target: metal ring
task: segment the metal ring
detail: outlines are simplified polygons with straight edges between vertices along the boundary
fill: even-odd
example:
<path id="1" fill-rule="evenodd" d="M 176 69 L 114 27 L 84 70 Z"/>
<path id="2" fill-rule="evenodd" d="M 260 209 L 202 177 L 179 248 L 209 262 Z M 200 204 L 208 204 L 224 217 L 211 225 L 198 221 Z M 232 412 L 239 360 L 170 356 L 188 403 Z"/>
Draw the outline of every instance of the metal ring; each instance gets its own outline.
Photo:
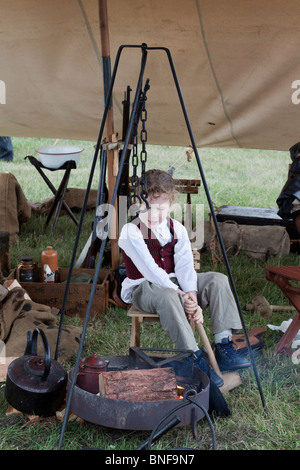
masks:
<path id="1" fill-rule="evenodd" d="M 193 388 L 189 388 L 191 389 L 186 390 L 183 395 L 185 399 L 196 397 L 197 397 L 197 391 Z"/>

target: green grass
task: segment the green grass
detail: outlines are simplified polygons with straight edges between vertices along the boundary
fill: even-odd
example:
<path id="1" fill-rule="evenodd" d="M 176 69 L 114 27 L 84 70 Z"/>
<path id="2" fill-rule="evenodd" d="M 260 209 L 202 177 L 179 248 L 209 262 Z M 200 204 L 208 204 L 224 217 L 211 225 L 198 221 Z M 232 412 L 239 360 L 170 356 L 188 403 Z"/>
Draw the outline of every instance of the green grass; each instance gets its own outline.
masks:
<path id="1" fill-rule="evenodd" d="M 255 359 L 268 409 L 268 415 L 263 409 L 252 368 L 241 372 L 242 384 L 225 397 L 231 409 L 231 416 L 225 419 L 213 417 L 218 449 L 231 450 L 294 450 L 300 448 L 299 437 L 300 426 L 299 401 L 299 391 L 300 379 L 299 366 L 288 357 L 274 355 L 274 348 L 280 337 L 279 333 L 267 329 L 264 338 L 264 349 Z M 225 204 L 258 207 L 276 207 L 276 200 L 285 181 L 290 157 L 287 152 L 223 149 L 199 149 L 200 156 L 212 200 L 217 207 Z M 229 260 L 248 331 L 255 326 L 266 327 L 267 323 L 278 324 L 290 317 L 291 313 L 274 313 L 271 318 L 265 319 L 256 314 L 246 311 L 245 306 L 257 295 L 264 295 L 270 303 L 280 305 L 288 303 L 277 287 L 265 279 L 265 261 L 252 260 L 242 254 Z M 29 222 L 21 227 L 18 243 L 10 249 L 12 267 L 17 265 L 22 254 L 31 254 L 39 262 L 41 250 L 50 243 L 58 250 L 60 266 L 69 266 L 77 229 L 71 220 L 65 215 L 60 217 L 54 236 L 50 238 L 49 229 L 44 230 L 45 216 L 33 214 Z M 29 424 L 25 416 L 6 416 L 7 404 L 2 387 L 0 391 L 0 450 L 17 449 L 51 450 L 57 448 L 61 428 L 61 424 L 52 420 Z M 88 329 L 83 353 L 84 357 L 95 351 L 99 356 L 127 354 L 130 335 L 130 323 L 125 310 L 110 305 L 108 311 L 98 319 L 92 319 Z M 99 448 L 109 450 L 132 450 L 149 437 L 150 433 L 115 430 L 87 423 L 70 422 L 67 426 L 62 449 Z M 38 202 L 52 195 L 46 185 L 24 157 L 29 154 L 34 155 L 36 148 L 48 144 L 53 144 L 55 140 L 13 138 L 15 157 L 12 163 L 0 162 L 0 172 L 12 172 L 19 181 L 28 200 Z M 174 176 L 195 179 L 200 175 L 194 158 L 191 163 L 186 162 L 185 148 L 178 148 L 148 146 L 148 168 L 158 167 L 165 170 L 173 165 L 176 169 Z M 179 447 L 187 447 L 204 450 L 210 448 L 211 438 L 208 422 L 204 419 L 198 423 L 199 442 L 195 441 L 189 426 L 173 430 L 153 445 L 153 449 L 167 449 Z M 70 187 L 86 188 L 94 149 L 94 143 L 80 142 L 84 149 L 78 169 L 72 172 Z M 142 324 L 142 345 L 152 347 L 171 347 L 169 339 L 157 324 Z M 201 253 L 201 267 L 203 271 L 216 270 L 226 273 L 225 267 L 221 264 L 214 266 L 209 252 Z M 89 234 L 94 214 L 86 214 L 79 250 L 83 246 Z M 299 264 L 299 255 L 291 254 L 283 259 L 273 258 L 267 264 Z M 209 211 L 202 186 L 198 196 L 193 197 L 193 203 L 204 203 L 206 219 Z M 52 172 L 50 176 L 56 184 L 62 176 Z M 97 188 L 99 175 L 96 171 L 93 187 Z M 78 322 L 80 320 L 67 318 L 67 322 Z M 206 324 L 209 323 L 207 311 L 205 313 Z"/>

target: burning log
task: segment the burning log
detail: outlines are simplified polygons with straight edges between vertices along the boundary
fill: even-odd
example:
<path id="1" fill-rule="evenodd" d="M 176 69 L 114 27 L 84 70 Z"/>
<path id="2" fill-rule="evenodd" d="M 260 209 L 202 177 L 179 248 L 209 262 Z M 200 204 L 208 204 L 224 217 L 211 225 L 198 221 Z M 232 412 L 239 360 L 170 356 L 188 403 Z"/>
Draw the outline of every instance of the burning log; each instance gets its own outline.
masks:
<path id="1" fill-rule="evenodd" d="M 103 372 L 99 377 L 99 394 L 100 396 L 112 399 L 134 401 L 155 401 L 175 399 L 179 398 L 175 373 L 173 368 L 168 368 L 142 369 L 134 370 L 130 370 Z"/>

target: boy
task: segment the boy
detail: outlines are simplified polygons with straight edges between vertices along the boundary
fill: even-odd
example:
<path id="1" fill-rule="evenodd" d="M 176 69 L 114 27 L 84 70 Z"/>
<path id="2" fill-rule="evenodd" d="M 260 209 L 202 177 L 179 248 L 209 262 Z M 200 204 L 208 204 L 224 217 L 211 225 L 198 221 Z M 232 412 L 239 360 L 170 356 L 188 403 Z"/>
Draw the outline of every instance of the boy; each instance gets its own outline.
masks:
<path id="1" fill-rule="evenodd" d="M 215 355 L 221 370 L 232 370 L 251 366 L 250 362 L 237 353 L 231 340 L 232 330 L 238 330 L 242 328 L 235 302 L 226 276 L 220 273 L 198 273 L 194 270 L 192 250 L 186 229 L 180 222 L 169 217 L 170 208 L 175 198 L 176 191 L 172 177 L 166 172 L 159 170 L 149 170 L 146 174 L 149 207 L 147 211 L 144 206 L 136 219 L 124 226 L 120 234 L 119 245 L 122 251 L 127 276 L 122 284 L 121 297 L 124 302 L 131 303 L 140 310 L 159 315 L 162 328 L 167 332 L 177 348 L 194 351 L 195 360 L 194 364 L 210 374 L 212 380 L 220 387 L 224 382 L 211 368 L 207 371 L 205 360 L 199 348 L 188 320 L 192 319 L 196 322 L 203 322 L 202 310 L 209 306 L 213 333 L 215 342 Z"/>

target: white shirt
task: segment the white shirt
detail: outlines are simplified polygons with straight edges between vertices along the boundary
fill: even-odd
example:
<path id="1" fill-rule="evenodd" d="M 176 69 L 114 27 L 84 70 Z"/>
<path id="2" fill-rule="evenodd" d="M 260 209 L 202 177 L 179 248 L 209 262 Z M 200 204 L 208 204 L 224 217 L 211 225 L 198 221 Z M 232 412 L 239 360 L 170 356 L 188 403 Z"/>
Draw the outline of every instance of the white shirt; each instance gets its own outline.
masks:
<path id="1" fill-rule="evenodd" d="M 169 288 L 178 289 L 178 285 L 171 281 L 171 277 L 176 277 L 182 291 L 187 292 L 197 290 L 197 275 L 194 266 L 193 256 L 190 242 L 186 228 L 182 224 L 176 220 L 172 219 L 177 242 L 174 246 L 174 263 L 175 267 L 174 272 L 169 274 L 157 265 L 151 254 L 140 230 L 134 223 L 128 223 L 123 226 L 119 239 L 119 245 L 132 261 L 143 277 L 135 280 L 127 278 L 122 282 L 121 296 L 123 301 L 127 303 L 131 303 L 131 295 L 133 287 L 139 284 L 145 280 Z M 158 226 L 152 230 L 162 246 L 170 242 L 172 238 L 166 219 Z"/>

